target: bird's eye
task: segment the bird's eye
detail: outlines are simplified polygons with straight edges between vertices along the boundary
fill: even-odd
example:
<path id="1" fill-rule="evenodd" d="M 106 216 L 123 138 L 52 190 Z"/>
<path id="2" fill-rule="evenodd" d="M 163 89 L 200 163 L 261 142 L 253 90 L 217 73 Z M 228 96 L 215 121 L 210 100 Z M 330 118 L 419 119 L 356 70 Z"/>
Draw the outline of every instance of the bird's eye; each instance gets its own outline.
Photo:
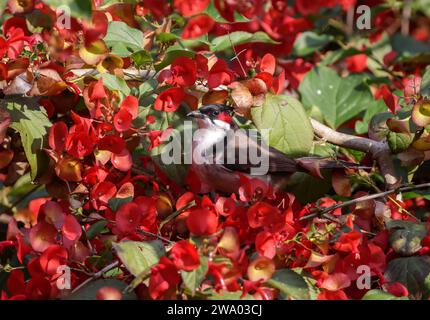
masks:
<path id="1" fill-rule="evenodd" d="M 213 115 L 216 116 L 220 115 L 219 114 L 219 111 L 215 110 L 217 111 L 213 111 Z"/>

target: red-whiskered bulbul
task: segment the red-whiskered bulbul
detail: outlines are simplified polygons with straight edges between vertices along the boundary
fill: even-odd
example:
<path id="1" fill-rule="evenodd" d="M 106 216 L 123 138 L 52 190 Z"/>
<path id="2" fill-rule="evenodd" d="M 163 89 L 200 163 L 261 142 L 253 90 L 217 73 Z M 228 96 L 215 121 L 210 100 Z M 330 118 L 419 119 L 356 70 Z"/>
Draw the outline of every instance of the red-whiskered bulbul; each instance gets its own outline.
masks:
<path id="1" fill-rule="evenodd" d="M 233 120 L 234 108 L 221 104 L 209 104 L 187 114 L 188 116 L 196 119 L 200 130 L 198 135 L 194 136 L 193 143 L 192 168 L 203 184 L 201 192 L 204 193 L 214 191 L 229 193 L 236 193 L 241 185 L 240 174 L 250 177 L 256 177 L 271 185 L 276 190 L 284 188 L 290 176 L 297 171 L 306 172 L 316 176 L 320 176 L 319 169 L 342 168 L 360 168 L 360 165 L 337 160 L 330 160 L 318 157 L 306 157 L 293 159 L 276 149 L 268 146 L 261 141 L 263 140 L 255 135 L 250 135 L 248 130 L 240 130 Z M 263 164 L 250 161 L 249 157 L 251 150 L 258 153 L 258 159 L 267 159 L 267 167 L 263 174 L 254 173 Z"/>

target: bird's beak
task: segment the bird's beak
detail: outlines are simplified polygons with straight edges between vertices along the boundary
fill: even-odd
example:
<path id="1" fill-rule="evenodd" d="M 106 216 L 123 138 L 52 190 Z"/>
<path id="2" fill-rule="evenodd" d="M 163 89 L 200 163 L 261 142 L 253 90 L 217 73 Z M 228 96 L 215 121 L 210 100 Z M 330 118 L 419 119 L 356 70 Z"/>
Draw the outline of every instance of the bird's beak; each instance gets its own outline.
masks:
<path id="1" fill-rule="evenodd" d="M 197 118 L 204 118 L 204 116 L 200 111 L 196 110 L 193 111 L 188 113 L 187 115 L 188 117 Z"/>

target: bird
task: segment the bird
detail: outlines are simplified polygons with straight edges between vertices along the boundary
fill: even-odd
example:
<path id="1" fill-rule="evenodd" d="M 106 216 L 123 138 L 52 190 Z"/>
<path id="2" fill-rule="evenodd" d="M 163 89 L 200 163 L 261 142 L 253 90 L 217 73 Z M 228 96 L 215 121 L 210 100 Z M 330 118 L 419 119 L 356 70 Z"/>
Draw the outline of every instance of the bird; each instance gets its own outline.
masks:
<path id="1" fill-rule="evenodd" d="M 237 193 L 243 181 L 241 177 L 256 178 L 271 186 L 275 190 L 281 190 L 285 188 L 291 175 L 297 172 L 304 172 L 323 179 L 319 169 L 350 168 L 365 168 L 356 164 L 340 160 L 336 160 L 318 157 L 303 157 L 295 159 L 272 147 L 266 145 L 261 137 L 254 134 L 250 135 L 248 130 L 241 130 L 234 120 L 235 112 L 233 107 L 222 104 L 208 104 L 188 113 L 187 116 L 196 120 L 199 130 L 198 135 L 194 136 L 193 141 L 192 168 L 201 183 L 201 193 L 218 192 L 228 194 Z M 261 158 L 268 160 L 266 171 L 262 174 L 255 174 L 260 164 L 251 162 L 247 159 L 240 159 L 240 155 L 248 155 L 251 148 L 256 149 Z"/>

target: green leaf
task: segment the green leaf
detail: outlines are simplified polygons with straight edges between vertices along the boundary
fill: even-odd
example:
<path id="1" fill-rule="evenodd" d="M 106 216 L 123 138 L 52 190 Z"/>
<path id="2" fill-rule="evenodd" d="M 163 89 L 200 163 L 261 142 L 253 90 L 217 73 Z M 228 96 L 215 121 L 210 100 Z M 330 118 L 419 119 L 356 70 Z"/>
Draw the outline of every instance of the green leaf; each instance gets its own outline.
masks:
<path id="1" fill-rule="evenodd" d="M 210 50 L 213 52 L 223 51 L 227 49 L 231 49 L 233 45 L 234 46 L 246 43 L 260 43 L 275 44 L 279 43 L 269 37 L 265 32 L 259 31 L 255 33 L 251 33 L 242 31 L 236 31 L 226 35 L 220 36 L 213 39 L 210 46 Z"/>
<path id="2" fill-rule="evenodd" d="M 425 225 L 420 223 L 416 223 L 408 221 L 398 220 L 392 220 L 386 223 L 387 227 L 391 232 L 389 239 L 390 245 L 394 250 L 396 252 L 404 256 L 408 256 L 412 255 L 421 249 L 421 241 L 427 234 L 427 229 Z"/>
<path id="3" fill-rule="evenodd" d="M 155 70 L 158 71 L 162 70 L 164 68 L 172 63 L 176 58 L 181 57 L 188 57 L 193 58 L 195 54 L 193 51 L 185 50 L 180 48 L 176 46 L 171 46 L 166 52 L 164 59 L 159 63 L 155 65 Z"/>
<path id="4" fill-rule="evenodd" d="M 99 279 L 89 283 L 74 293 L 64 299 L 69 300 L 96 300 L 96 296 L 99 289 L 106 286 L 112 287 L 117 289 L 122 292 L 127 288 L 127 284 L 119 280 L 115 279 Z M 122 293 L 122 300 L 136 300 L 137 298 L 134 292 L 128 293 Z"/>
<path id="5" fill-rule="evenodd" d="M 427 275 L 424 281 L 423 298 L 424 300 L 428 300 L 430 297 L 430 274 L 428 275 Z"/>
<path id="6" fill-rule="evenodd" d="M 7 4 L 7 1 L 4 1 L 0 2 L 0 16 L 2 16 Z"/>
<path id="7" fill-rule="evenodd" d="M 136 65 L 138 67 L 140 67 L 144 65 L 149 64 L 153 61 L 151 54 L 147 51 L 145 50 L 141 50 L 132 54 L 131 57 L 133 61 Z"/>
<path id="8" fill-rule="evenodd" d="M 293 157 L 307 155 L 311 149 L 314 135 L 312 127 L 308 118 L 300 102 L 296 99 L 292 97 L 283 95 L 274 95 L 268 94 L 264 103 L 261 107 L 256 107 L 251 109 L 252 119 L 256 126 L 259 130 L 266 129 L 270 129 L 268 140 L 263 133 L 263 137 L 269 145 Z"/>
<path id="9" fill-rule="evenodd" d="M 325 34 L 321 34 L 321 35 L 311 31 L 307 31 L 300 34 L 296 39 L 294 43 L 293 50 L 293 54 L 300 56 L 306 56 L 315 52 L 321 49 L 334 39 L 333 35 Z"/>
<path id="10" fill-rule="evenodd" d="M 133 197 L 119 198 L 115 197 L 110 199 L 109 198 L 108 204 L 110 209 L 114 212 L 115 212 L 124 204 L 131 202 L 133 199 Z"/>
<path id="11" fill-rule="evenodd" d="M 420 89 L 420 93 L 425 96 L 429 97 L 430 95 L 430 66 L 427 66 L 424 73 L 422 77 Z"/>
<path id="12" fill-rule="evenodd" d="M 226 291 L 222 291 L 218 292 L 211 292 L 208 296 L 208 300 L 255 300 L 252 296 L 248 294 L 241 298 L 243 292 L 241 291 L 230 292 Z"/>
<path id="13" fill-rule="evenodd" d="M 54 8 L 57 8 L 61 6 L 65 6 L 69 8 L 70 9 L 70 13 L 73 17 L 90 19 L 92 15 L 92 9 L 91 0 L 44 0 L 43 2 L 50 6 Z"/>
<path id="14" fill-rule="evenodd" d="M 208 15 L 214 20 L 219 23 L 234 23 L 224 19 L 216 8 L 214 4 L 214 1 L 212 0 L 208 6 L 205 10 L 204 13 Z M 234 21 L 237 22 L 249 22 L 250 20 L 242 15 L 236 11 L 234 11 Z"/>
<path id="15" fill-rule="evenodd" d="M 167 43 L 176 41 L 179 37 L 174 34 L 167 32 L 162 32 L 158 34 L 157 33 L 156 40 L 159 42 L 163 43 Z"/>
<path id="16" fill-rule="evenodd" d="M 364 134 L 368 132 L 369 128 L 369 124 L 372 118 L 376 115 L 386 111 L 387 110 L 387 106 L 385 104 L 383 100 L 376 100 L 367 108 L 365 112 L 362 120 L 360 120 L 355 123 L 355 132 L 358 134 Z"/>
<path id="17" fill-rule="evenodd" d="M 197 290 L 201 283 L 205 278 L 206 274 L 208 270 L 208 261 L 207 257 L 203 256 L 200 256 L 200 266 L 196 269 L 192 271 L 188 272 L 183 270 L 181 272 L 181 276 L 184 283 L 187 288 L 191 290 L 192 294 L 193 295 L 194 295 L 196 290 Z"/>
<path id="18" fill-rule="evenodd" d="M 309 289 L 307 284 L 303 277 L 294 271 L 287 269 L 279 269 L 273 274 L 272 278 L 267 281 L 267 284 L 271 286 L 280 290 L 281 295 L 285 298 L 292 298 L 298 300 L 308 300 L 310 296 L 309 295 Z"/>
<path id="19" fill-rule="evenodd" d="M 428 62 L 430 57 L 430 45 L 419 41 L 413 38 L 408 36 L 404 36 L 400 34 L 396 34 L 390 38 L 391 45 L 394 51 L 396 51 L 398 55 L 396 59 L 400 61 L 414 59 L 414 61 Z"/>
<path id="20" fill-rule="evenodd" d="M 369 104 L 373 103 L 374 99 L 369 89 L 363 82 L 363 77 L 360 75 L 352 75 L 342 78 L 333 70 L 327 67 L 317 66 L 307 73 L 300 85 L 299 89 L 302 99 L 303 104 L 308 108 L 315 106 L 320 109 L 326 122 L 333 128 L 336 128 L 368 108 Z"/>
<path id="21" fill-rule="evenodd" d="M 12 121 L 10 127 L 19 132 L 26 157 L 31 167 L 31 179 L 34 180 L 40 177 L 49 162 L 48 157 L 42 149 L 47 146 L 49 129 L 51 125 L 46 113 L 45 109 L 37 104 L 36 100 L 29 98 L 14 98 L 14 102 L 7 102 L 4 100 L 0 100 L 0 108 L 5 108 L 10 115 Z"/>
<path id="22" fill-rule="evenodd" d="M 407 298 L 399 298 L 387 292 L 381 290 L 375 289 L 371 289 L 373 290 L 369 290 L 362 298 L 362 300 L 407 300 Z"/>
<path id="23" fill-rule="evenodd" d="M 430 274 L 430 256 L 413 256 L 411 257 L 403 257 L 394 259 L 389 262 L 384 275 L 388 281 L 393 282 L 397 281 L 406 286 L 409 292 L 409 297 L 412 299 L 421 299 L 423 294 L 425 278 Z"/>
<path id="24" fill-rule="evenodd" d="M 122 262 L 126 267 L 128 271 L 136 277 L 148 271 L 152 266 L 156 265 L 161 257 L 165 255 L 165 248 L 163 244 L 160 240 L 156 240 L 152 241 L 139 242 L 135 241 L 125 241 L 118 243 L 113 243 L 113 246 L 118 256 Z"/>
<path id="25" fill-rule="evenodd" d="M 117 55 L 121 57 L 127 57 L 134 53 L 142 50 L 144 42 L 144 36 L 142 31 L 135 28 L 129 27 L 126 23 L 118 21 L 109 22 L 107 33 L 104 39 L 107 46 L 111 48 L 111 53 Z"/>
<path id="26" fill-rule="evenodd" d="M 329 177 L 328 177 L 323 180 L 302 172 L 296 172 L 289 178 L 288 182 L 287 189 L 294 194 L 301 204 L 305 204 L 313 202 L 317 200 L 329 192 L 331 188 L 331 181 Z M 323 176 L 328 174 L 324 173 L 323 172 Z"/>
<path id="27" fill-rule="evenodd" d="M 393 153 L 399 153 L 406 150 L 409 146 L 413 140 L 413 136 L 407 133 L 399 133 L 391 131 L 389 131 L 387 136 L 388 142 L 390 148 Z"/>
<path id="28" fill-rule="evenodd" d="M 150 79 L 141 84 L 138 89 L 139 91 L 139 100 L 142 96 L 143 97 L 150 95 L 156 89 L 158 85 L 158 81 L 155 79 Z"/>
<path id="29" fill-rule="evenodd" d="M 107 225 L 109 222 L 106 220 L 100 220 L 91 225 L 89 229 L 87 230 L 86 235 L 87 239 L 91 240 L 92 239 L 96 237 Z"/>
<path id="30" fill-rule="evenodd" d="M 103 80 L 103 84 L 109 89 L 114 91 L 118 91 L 125 95 L 129 95 L 131 91 L 127 84 L 125 80 L 114 75 L 106 73 L 105 73 L 101 75 L 101 76 Z"/>
<path id="31" fill-rule="evenodd" d="M 348 57 L 363 53 L 364 52 L 355 48 L 348 48 L 346 49 L 341 49 L 327 53 L 325 57 L 323 58 L 322 63 L 324 65 L 330 65 L 337 62 L 342 60 Z"/>

